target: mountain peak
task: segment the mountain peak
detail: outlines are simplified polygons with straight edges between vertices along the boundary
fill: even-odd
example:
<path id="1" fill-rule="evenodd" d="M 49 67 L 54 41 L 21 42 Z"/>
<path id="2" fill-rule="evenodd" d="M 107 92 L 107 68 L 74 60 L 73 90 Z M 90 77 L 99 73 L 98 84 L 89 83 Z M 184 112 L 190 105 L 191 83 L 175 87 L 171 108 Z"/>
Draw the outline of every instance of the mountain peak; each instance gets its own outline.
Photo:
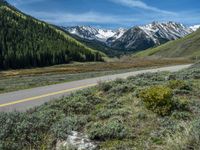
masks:
<path id="1" fill-rule="evenodd" d="M 89 26 L 73 26 L 75 27 L 71 26 L 73 27 L 67 27 L 63 29 L 67 30 L 70 33 L 78 36 L 85 39 L 92 40 L 97 40 L 102 42 L 106 42 L 107 40 L 108 39 L 112 37 L 117 33 L 119 32 L 117 31 L 116 31 L 109 29 L 105 29 L 97 28 Z"/>
<path id="2" fill-rule="evenodd" d="M 177 40 L 175 39 L 181 38 L 191 33 L 192 31 L 191 29 L 179 23 L 173 22 L 172 21 L 166 22 L 157 22 L 155 21 L 151 23 L 143 26 L 136 26 L 130 29 L 126 32 L 117 40 L 112 43 L 112 47 L 117 48 L 121 46 L 121 49 L 134 50 L 142 50 L 158 45 L 165 43 L 172 40 Z"/>
<path id="3" fill-rule="evenodd" d="M 195 30 L 196 30 L 195 27 L 200 27 L 200 26 L 195 26 L 192 28 L 187 27 L 180 23 L 174 22 L 173 21 L 163 22 L 162 22 L 155 21 L 151 23 L 146 25 L 140 26 L 135 26 L 129 29 L 120 28 L 116 30 L 113 30 L 97 28 L 89 26 L 83 26 L 69 27 L 65 28 L 69 33 L 74 34 L 81 38 L 89 40 L 94 40 L 102 42 L 108 46 L 115 49 L 120 49 L 120 50 L 124 49 L 129 50 L 141 50 L 159 45 L 165 43 L 169 41 L 178 39 L 183 37 L 191 33 Z"/>

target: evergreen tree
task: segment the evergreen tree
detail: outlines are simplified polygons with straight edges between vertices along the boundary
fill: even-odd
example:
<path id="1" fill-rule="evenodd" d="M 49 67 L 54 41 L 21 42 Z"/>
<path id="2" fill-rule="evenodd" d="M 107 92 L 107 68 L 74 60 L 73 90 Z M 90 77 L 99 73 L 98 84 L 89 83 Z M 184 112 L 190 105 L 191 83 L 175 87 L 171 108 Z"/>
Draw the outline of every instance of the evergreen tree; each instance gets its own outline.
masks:
<path id="1" fill-rule="evenodd" d="M 89 61 L 101 61 L 103 54 L 97 51 L 91 49 L 83 45 L 76 41 L 60 30 L 46 23 L 37 20 L 33 18 L 22 13 L 13 7 L 6 3 L 0 0 L 0 69 L 5 69 L 14 68 L 12 69 L 20 68 L 37 67 L 53 65 L 58 64 L 68 63 L 71 61 L 82 61 L 80 62 Z"/>

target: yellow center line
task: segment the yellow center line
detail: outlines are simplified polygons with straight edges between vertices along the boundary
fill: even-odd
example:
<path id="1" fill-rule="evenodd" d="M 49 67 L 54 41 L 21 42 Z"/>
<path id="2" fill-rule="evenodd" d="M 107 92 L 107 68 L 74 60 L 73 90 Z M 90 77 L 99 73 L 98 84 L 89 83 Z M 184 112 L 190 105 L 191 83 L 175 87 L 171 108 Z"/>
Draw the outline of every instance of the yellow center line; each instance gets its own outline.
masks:
<path id="1" fill-rule="evenodd" d="M 3 107 L 4 107 L 17 104 L 26 102 L 36 100 L 47 97 L 51 96 L 65 93 L 70 92 L 81 89 L 91 87 L 96 85 L 98 84 L 89 84 L 87 85 L 78 87 L 64 90 L 50 93 L 38 96 L 28 98 L 20 100 L 17 100 L 12 102 L 1 104 L 0 103 L 0 108 Z"/>

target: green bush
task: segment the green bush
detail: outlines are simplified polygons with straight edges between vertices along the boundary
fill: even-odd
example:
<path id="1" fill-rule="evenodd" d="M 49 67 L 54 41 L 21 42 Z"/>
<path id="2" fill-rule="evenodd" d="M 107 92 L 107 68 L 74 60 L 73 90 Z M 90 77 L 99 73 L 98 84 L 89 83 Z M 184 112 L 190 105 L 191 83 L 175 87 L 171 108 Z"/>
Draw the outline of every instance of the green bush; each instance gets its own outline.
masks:
<path id="1" fill-rule="evenodd" d="M 93 123 L 89 129 L 88 130 L 88 134 L 90 138 L 90 139 L 94 140 L 107 141 L 105 140 L 116 139 L 121 139 L 126 138 L 129 134 L 128 129 L 124 124 L 122 121 L 115 119 L 111 119 L 105 122 L 99 122 Z"/>
<path id="2" fill-rule="evenodd" d="M 69 98 L 66 98 L 66 100 L 63 104 L 63 108 L 64 112 L 68 115 L 75 114 L 89 114 L 92 109 L 94 108 L 94 105 L 90 102 L 86 96 L 78 95 L 78 94 L 75 96 L 73 96 Z"/>
<path id="3" fill-rule="evenodd" d="M 108 92 L 112 87 L 112 86 L 111 82 L 100 82 L 98 85 L 99 90 L 104 92 Z"/>
<path id="4" fill-rule="evenodd" d="M 168 138 L 166 143 L 164 148 L 163 146 L 163 149 L 170 150 L 199 150 L 200 146 L 200 121 L 199 119 L 195 119 L 189 123 L 181 125 L 179 130 L 174 133 L 174 131 L 170 136 L 169 134 Z"/>
<path id="5" fill-rule="evenodd" d="M 107 119 L 114 116 L 120 116 L 124 117 L 128 116 L 131 112 L 127 109 L 104 109 L 102 110 L 97 113 L 97 117 L 101 119 Z"/>
<path id="6" fill-rule="evenodd" d="M 16 150 L 29 149 L 41 149 L 41 147 L 48 149 L 48 148 L 52 146 L 51 144 L 53 139 L 52 139 L 51 135 L 47 133 L 49 129 L 49 124 L 47 124 L 37 116 L 23 113 L 18 113 L 14 112 L 16 113 L 0 113 L 0 149 L 12 149 Z"/>
<path id="7" fill-rule="evenodd" d="M 172 96 L 173 98 L 173 93 L 171 89 L 167 87 L 163 86 L 153 86 L 149 88 L 142 91 L 139 96 L 143 101 L 144 102 L 146 107 L 156 113 L 160 115 L 169 115 L 173 108 L 173 101 Z"/>
<path id="8" fill-rule="evenodd" d="M 169 80 L 168 87 L 170 87 L 172 89 L 186 90 L 191 91 L 192 90 L 192 86 L 184 81 L 182 80 L 171 80 L 170 82 Z"/>
<path id="9" fill-rule="evenodd" d="M 190 102 L 187 97 L 176 97 L 178 98 L 174 98 L 174 108 L 177 110 L 185 111 L 189 110 L 189 106 Z"/>
<path id="10" fill-rule="evenodd" d="M 121 99 L 113 98 L 111 99 L 107 102 L 105 107 L 108 109 L 118 109 L 123 108 L 123 103 Z"/>
<path id="11" fill-rule="evenodd" d="M 85 117 L 81 117 L 74 116 L 70 117 L 67 117 L 57 122 L 51 127 L 51 131 L 56 138 L 57 139 L 66 140 L 69 133 L 71 133 L 71 131 L 78 131 L 86 124 L 88 120 L 87 119 L 89 118 Z"/>
<path id="12" fill-rule="evenodd" d="M 123 83 L 125 84 L 120 84 L 112 87 L 109 91 L 109 93 L 110 93 L 119 94 L 117 95 L 126 94 L 124 93 L 129 92 L 135 89 L 135 86 L 133 84 Z"/>
<path id="13" fill-rule="evenodd" d="M 181 80 L 171 80 L 170 82 L 169 80 L 168 87 L 170 87 L 172 89 L 179 89 L 183 87 L 184 85 L 185 87 L 185 82 Z"/>
<path id="14" fill-rule="evenodd" d="M 122 84 L 126 82 L 126 80 L 119 78 L 118 78 L 113 82 L 117 84 Z"/>

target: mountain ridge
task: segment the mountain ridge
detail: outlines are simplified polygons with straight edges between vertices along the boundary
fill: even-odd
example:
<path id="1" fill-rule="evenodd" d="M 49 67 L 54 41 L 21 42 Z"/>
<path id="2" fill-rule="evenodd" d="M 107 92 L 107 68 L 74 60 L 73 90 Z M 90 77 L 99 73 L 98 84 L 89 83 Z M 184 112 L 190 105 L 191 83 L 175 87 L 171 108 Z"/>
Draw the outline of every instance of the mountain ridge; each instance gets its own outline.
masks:
<path id="1" fill-rule="evenodd" d="M 195 59 L 200 58 L 200 29 L 199 29 L 194 32 L 190 34 L 183 38 L 173 41 L 167 43 L 162 45 L 155 48 L 148 49 L 144 51 L 140 52 L 139 52 L 133 56 L 140 57 L 146 57 L 151 56 L 173 58 L 179 57 L 190 58 Z"/>
<path id="2" fill-rule="evenodd" d="M 117 48 L 118 47 L 122 49 L 134 51 L 144 50 L 148 48 L 157 46 L 165 43 L 169 41 L 178 39 L 183 37 L 193 32 L 191 29 L 186 27 L 179 23 L 172 22 L 162 23 L 157 22 L 153 22 L 153 23 L 143 26 L 136 26 L 132 28 L 131 28 L 126 32 L 125 32 L 123 36 L 118 39 L 113 43 L 112 43 L 111 47 Z"/>
<path id="3" fill-rule="evenodd" d="M 90 40 L 95 40 L 106 43 L 106 42 L 109 38 L 116 37 L 114 38 L 119 38 L 123 33 L 124 31 L 125 33 L 126 29 L 119 29 L 115 30 L 107 29 L 97 28 L 89 26 L 72 26 L 70 27 L 63 27 L 64 29 L 70 33 L 78 36 L 85 39 Z"/>
<path id="4" fill-rule="evenodd" d="M 195 31 L 200 26 L 195 26 L 187 27 L 180 23 L 170 21 L 168 22 L 153 22 L 153 23 L 141 26 L 135 26 L 129 29 L 108 30 L 104 29 L 97 29 L 93 27 L 89 26 L 89 31 L 87 26 L 78 26 L 66 27 L 65 30 L 70 34 L 75 35 L 83 39 L 86 39 L 91 41 L 97 41 L 101 42 L 108 47 L 109 47 L 116 50 L 127 51 L 135 51 L 144 50 L 153 47 L 158 46 L 172 40 L 175 40 L 183 37 Z M 111 33 L 113 33 L 108 36 L 102 40 L 101 38 L 100 41 L 97 35 L 99 35 L 98 30 L 103 30 Z M 96 32 L 90 32 L 92 31 L 90 30 L 94 31 Z"/>

